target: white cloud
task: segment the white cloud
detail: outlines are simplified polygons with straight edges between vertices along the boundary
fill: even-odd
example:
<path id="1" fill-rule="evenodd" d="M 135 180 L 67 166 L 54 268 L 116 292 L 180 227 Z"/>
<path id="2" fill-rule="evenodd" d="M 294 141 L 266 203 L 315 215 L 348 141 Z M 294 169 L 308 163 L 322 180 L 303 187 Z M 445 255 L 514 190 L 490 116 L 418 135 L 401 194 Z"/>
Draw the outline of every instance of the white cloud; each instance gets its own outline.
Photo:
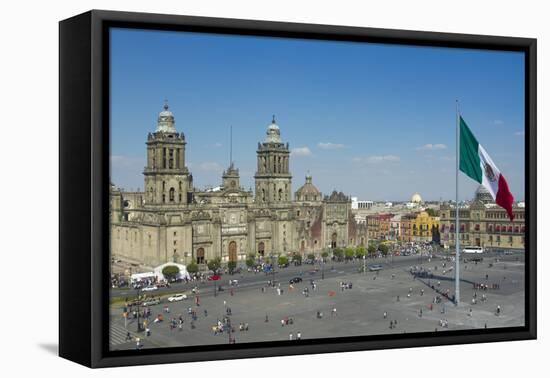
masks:
<path id="1" fill-rule="evenodd" d="M 493 123 L 495 125 L 500 125 L 504 124 L 504 121 L 497 119 L 498 120 L 494 120 Z"/>
<path id="2" fill-rule="evenodd" d="M 200 163 L 198 167 L 201 171 L 209 171 L 211 172 L 216 171 L 220 171 L 222 170 L 222 166 L 219 163 L 215 162 L 202 162 L 204 163 Z"/>
<path id="3" fill-rule="evenodd" d="M 311 156 L 312 154 L 311 150 L 306 146 L 302 147 L 298 147 L 294 148 L 291 150 L 291 154 L 297 156 Z"/>
<path id="4" fill-rule="evenodd" d="M 391 163 L 395 163 L 400 162 L 400 157 L 395 155 L 371 155 L 373 156 L 361 157 L 356 157 L 352 159 L 353 162 L 358 163 L 364 163 L 373 164 L 390 162 Z"/>
<path id="5" fill-rule="evenodd" d="M 345 146 L 344 144 L 328 142 L 319 142 L 317 146 L 321 149 L 328 150 L 332 150 L 344 148 Z"/>
<path id="6" fill-rule="evenodd" d="M 517 136 L 521 137 L 525 136 L 525 132 L 523 131 L 517 131 L 519 132 L 515 132 L 514 135 Z"/>
<path id="7" fill-rule="evenodd" d="M 223 146 L 222 143 L 218 142 L 214 144 L 214 147 L 218 148 Z"/>
<path id="8" fill-rule="evenodd" d="M 431 144 L 426 144 L 422 146 L 416 148 L 417 150 L 422 151 L 442 150 L 443 150 L 447 148 L 448 147 L 444 144 L 433 144 L 429 143 Z"/>

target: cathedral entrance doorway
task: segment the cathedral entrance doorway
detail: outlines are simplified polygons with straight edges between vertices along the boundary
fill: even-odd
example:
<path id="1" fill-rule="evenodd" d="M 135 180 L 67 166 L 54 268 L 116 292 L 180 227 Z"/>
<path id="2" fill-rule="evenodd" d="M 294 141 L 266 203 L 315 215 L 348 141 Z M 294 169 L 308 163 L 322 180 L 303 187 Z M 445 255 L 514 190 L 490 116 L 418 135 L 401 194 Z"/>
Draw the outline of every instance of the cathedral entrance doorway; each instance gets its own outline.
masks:
<path id="1" fill-rule="evenodd" d="M 258 254 L 263 257 L 265 252 L 265 244 L 264 242 L 260 242 L 258 245 Z"/>
<path id="2" fill-rule="evenodd" d="M 202 248 L 198 248 L 197 251 L 196 256 L 197 264 L 204 264 L 205 262 L 205 253 L 204 248 L 200 247 Z"/>
<path id="3" fill-rule="evenodd" d="M 237 245 L 235 241 L 231 241 L 229 244 L 229 261 L 236 262 L 237 260 Z"/>
<path id="4" fill-rule="evenodd" d="M 337 234 L 338 233 L 334 232 L 331 237 L 331 248 L 336 248 L 337 244 Z"/>
<path id="5" fill-rule="evenodd" d="M 304 252 L 305 248 L 305 241 L 303 240 L 301 241 L 300 250 L 302 252 Z"/>

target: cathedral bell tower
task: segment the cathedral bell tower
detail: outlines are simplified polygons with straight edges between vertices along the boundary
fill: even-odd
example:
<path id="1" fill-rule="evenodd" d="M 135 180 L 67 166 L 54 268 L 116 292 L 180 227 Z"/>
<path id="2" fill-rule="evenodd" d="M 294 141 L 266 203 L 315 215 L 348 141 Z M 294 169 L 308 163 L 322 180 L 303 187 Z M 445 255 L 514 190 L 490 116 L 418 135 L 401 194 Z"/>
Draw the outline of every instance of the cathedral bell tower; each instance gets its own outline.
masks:
<path id="1" fill-rule="evenodd" d="M 175 128 L 175 122 L 174 117 L 166 101 L 163 110 L 159 114 L 155 133 L 149 133 L 146 143 L 147 147 L 147 165 L 144 171 L 144 181 L 145 203 L 149 205 L 166 205 L 187 204 L 188 200 L 188 194 L 191 190 L 192 184 L 192 179 L 187 167 L 185 165 L 185 147 L 186 143 L 184 134 L 179 132 Z"/>
<path id="2" fill-rule="evenodd" d="M 264 204 L 285 203 L 291 201 L 291 175 L 289 171 L 289 145 L 282 143 L 279 128 L 275 121 L 275 116 L 273 116 L 273 120 L 268 126 L 264 143 L 258 143 L 257 156 L 257 171 L 255 175 L 255 195 L 256 203 Z"/>

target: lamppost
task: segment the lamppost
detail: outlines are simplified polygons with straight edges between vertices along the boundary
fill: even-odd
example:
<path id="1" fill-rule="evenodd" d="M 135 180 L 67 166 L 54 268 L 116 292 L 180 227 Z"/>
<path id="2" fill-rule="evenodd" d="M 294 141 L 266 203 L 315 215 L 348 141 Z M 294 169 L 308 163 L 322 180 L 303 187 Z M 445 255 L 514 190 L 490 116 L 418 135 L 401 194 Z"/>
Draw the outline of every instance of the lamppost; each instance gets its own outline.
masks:
<path id="1" fill-rule="evenodd" d="M 270 255 L 271 265 L 272 283 L 272 287 L 275 287 L 275 256 L 272 252 Z"/>
<path id="2" fill-rule="evenodd" d="M 139 296 L 140 289 L 138 286 L 136 289 L 137 301 L 136 299 L 137 309 L 137 331 L 138 333 L 143 331 L 143 328 L 140 319 L 140 294 Z"/>

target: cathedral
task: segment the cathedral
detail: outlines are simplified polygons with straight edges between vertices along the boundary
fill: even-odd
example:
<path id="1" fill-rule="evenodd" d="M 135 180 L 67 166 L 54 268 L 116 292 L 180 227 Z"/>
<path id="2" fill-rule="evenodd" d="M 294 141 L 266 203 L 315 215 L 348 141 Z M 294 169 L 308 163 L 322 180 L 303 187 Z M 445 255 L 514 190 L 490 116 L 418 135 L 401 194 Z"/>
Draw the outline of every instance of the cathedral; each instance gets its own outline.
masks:
<path id="1" fill-rule="evenodd" d="M 169 262 L 206 264 L 210 259 L 220 257 L 223 262 L 244 260 L 251 254 L 264 257 L 299 254 L 318 254 L 330 248 L 363 245 L 366 240 L 366 226 L 356 223 L 351 211 L 351 199 L 340 191 L 325 196 L 314 186 L 311 175 L 306 176 L 304 184 L 292 195 L 292 181 L 289 144 L 282 141 L 280 129 L 274 118 L 267 128 L 265 139 L 258 144 L 254 192 L 241 188 L 239 171 L 232 162 L 222 175 L 220 187 L 201 191 L 193 186 L 193 176 L 186 165 L 185 148 L 187 142 L 183 133 L 176 130 L 174 116 L 166 103 L 159 114 L 156 131 L 148 134 L 146 142 L 147 165 L 144 169 L 144 192 L 124 192 L 111 183 L 110 197 L 111 256 L 151 266 Z"/>

